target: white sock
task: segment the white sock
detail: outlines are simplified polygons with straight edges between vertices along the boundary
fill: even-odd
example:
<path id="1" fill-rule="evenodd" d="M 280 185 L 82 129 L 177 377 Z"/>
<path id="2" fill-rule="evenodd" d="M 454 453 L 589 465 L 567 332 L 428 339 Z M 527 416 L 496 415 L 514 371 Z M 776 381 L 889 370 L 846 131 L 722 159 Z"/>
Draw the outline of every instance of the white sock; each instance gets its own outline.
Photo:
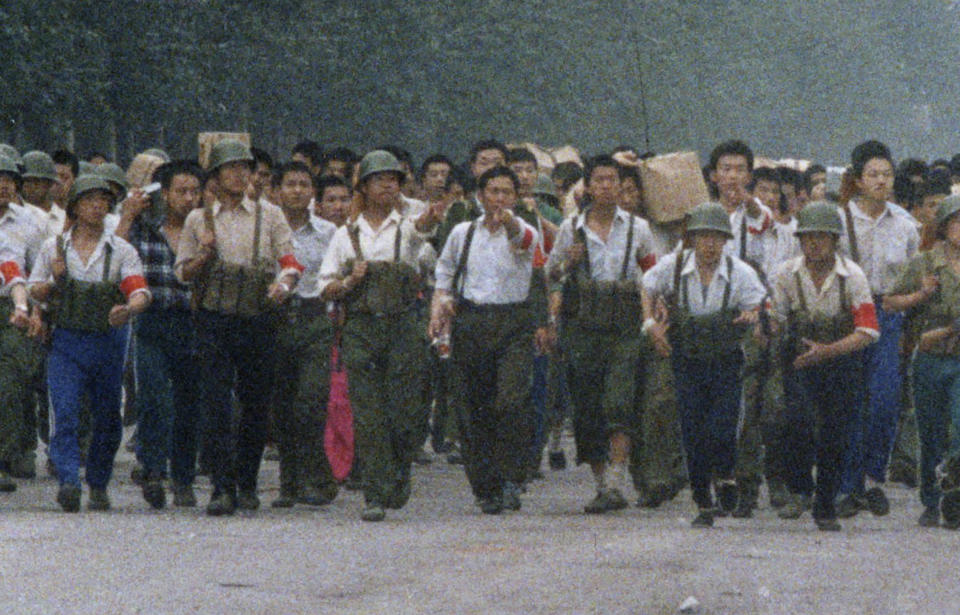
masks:
<path id="1" fill-rule="evenodd" d="M 622 463 L 616 464 L 608 464 L 605 474 L 606 476 L 606 487 L 613 489 L 624 490 L 624 485 L 627 472 L 626 468 L 626 464 Z"/>
<path id="2" fill-rule="evenodd" d="M 606 488 L 605 473 L 604 469 L 598 469 L 600 470 L 594 469 L 593 473 L 598 493 Z"/>

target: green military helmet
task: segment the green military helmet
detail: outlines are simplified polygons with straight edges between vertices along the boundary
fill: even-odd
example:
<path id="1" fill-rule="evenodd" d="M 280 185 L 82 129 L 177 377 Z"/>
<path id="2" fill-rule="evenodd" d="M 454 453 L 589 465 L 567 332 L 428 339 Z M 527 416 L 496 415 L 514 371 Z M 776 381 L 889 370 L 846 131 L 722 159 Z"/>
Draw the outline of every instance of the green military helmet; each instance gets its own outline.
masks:
<path id="1" fill-rule="evenodd" d="M 141 153 L 149 155 L 154 156 L 161 159 L 165 162 L 170 162 L 171 159 L 168 153 L 164 150 L 160 148 L 150 148 Z"/>
<path id="2" fill-rule="evenodd" d="M 374 174 L 379 173 L 391 172 L 399 174 L 401 181 L 405 174 L 405 170 L 396 157 L 390 152 L 383 150 L 375 150 L 366 154 L 361 161 L 359 167 L 359 181 L 362 182 L 368 177 Z"/>
<path id="3" fill-rule="evenodd" d="M 4 154 L 0 153 L 0 173 L 5 173 L 12 176 L 19 181 L 22 177 L 20 169 L 18 165 L 14 159 Z"/>
<path id="4" fill-rule="evenodd" d="M 226 164 L 234 162 L 245 162 L 249 165 L 254 164 L 254 159 L 248 146 L 236 139 L 225 139 L 216 143 L 212 149 L 208 161 L 207 170 L 211 172 Z"/>
<path id="5" fill-rule="evenodd" d="M 78 166 L 78 176 L 95 174 L 96 169 L 98 165 L 96 165 L 87 161 L 80 160 Z"/>
<path id="6" fill-rule="evenodd" d="M 17 149 L 11 145 L 6 143 L 0 143 L 0 155 L 4 156 L 12 160 L 18 166 L 22 164 L 22 159 L 21 155 Z"/>
<path id="7" fill-rule="evenodd" d="M 93 191 L 101 191 L 109 195 L 110 199 L 114 200 L 114 194 L 106 180 L 98 175 L 93 174 L 79 175 L 72 186 L 68 195 L 67 204 L 67 213 L 72 215 L 72 209 L 77 200 L 84 194 Z"/>
<path id="8" fill-rule="evenodd" d="M 824 201 L 816 201 L 807 205 L 796 214 L 797 224 L 796 235 L 812 232 L 820 232 L 829 233 L 839 236 L 843 234 L 843 227 L 837 205 Z"/>
<path id="9" fill-rule="evenodd" d="M 716 202 L 703 202 L 688 213 L 686 228 L 687 233 L 699 231 L 714 231 L 724 234 L 730 238 L 733 238 L 729 215 L 721 204 Z"/>
<path id="10" fill-rule="evenodd" d="M 43 151 L 36 150 L 25 153 L 23 157 L 23 178 L 43 179 L 57 182 L 58 178 L 54 162 L 50 155 Z"/>
<path id="11" fill-rule="evenodd" d="M 94 172 L 94 174 L 99 176 L 108 181 L 118 184 L 126 192 L 129 188 L 129 183 L 125 173 L 117 164 L 108 162 L 97 166 Z"/>
<path id="12" fill-rule="evenodd" d="M 556 186 L 548 174 L 540 173 L 534 186 L 533 191 L 533 195 L 542 195 L 552 197 L 553 199 L 557 199 Z"/>
<path id="13" fill-rule="evenodd" d="M 942 233 L 946 224 L 950 218 L 960 210 L 960 195 L 950 195 L 943 199 L 938 205 L 935 216 L 936 227 L 938 232 Z"/>

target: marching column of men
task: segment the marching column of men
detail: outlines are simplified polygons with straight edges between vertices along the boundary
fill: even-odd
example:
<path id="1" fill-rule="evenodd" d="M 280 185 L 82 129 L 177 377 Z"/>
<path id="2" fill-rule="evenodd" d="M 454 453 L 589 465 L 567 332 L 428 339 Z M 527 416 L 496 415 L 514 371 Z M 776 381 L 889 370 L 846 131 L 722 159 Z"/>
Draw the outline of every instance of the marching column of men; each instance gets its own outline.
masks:
<path id="1" fill-rule="evenodd" d="M 198 452 L 211 464 L 210 516 L 259 508 L 258 477 L 266 441 L 271 434 L 279 447 L 280 491 L 273 508 L 329 504 L 339 490 L 323 448 L 332 351 L 346 367 L 364 500 L 361 519 L 374 522 L 408 503 L 413 464 L 426 438 L 431 407 L 455 409 L 455 426 L 434 426 L 434 440 L 460 438 L 468 482 L 483 514 L 521 509 L 521 494 L 539 469 L 550 407 L 570 393 L 577 462 L 590 465 L 596 493 L 583 509 L 592 515 L 626 508 L 629 473 L 643 506 L 657 507 L 689 481 L 696 510 L 693 527 L 711 527 L 718 515 L 751 516 L 764 478 L 782 519 L 798 518 L 809 508 L 819 530 L 839 530 L 838 519 L 865 509 L 882 516 L 890 509 L 883 485 L 900 413 L 901 336 L 905 311 L 917 348 L 911 367 L 919 433 L 922 526 L 960 527 L 960 402 L 956 393 L 958 239 L 960 200 L 949 196 L 932 214 L 922 247 L 916 218 L 890 200 L 894 163 L 886 146 L 871 140 L 856 147 L 838 201 L 805 204 L 809 188 L 769 171 L 753 173 L 754 155 L 745 143 L 729 140 L 713 150 L 706 170 L 716 200 L 692 208 L 678 229 L 647 218 L 636 157 L 623 152 L 591 158 L 584 164 L 581 208 L 565 219 L 546 199 L 554 190 L 531 152 L 484 139 L 470 150 L 471 186 L 444 156 L 431 156 L 418 176 L 430 178 L 427 203 L 411 197 L 412 162 L 401 148 L 385 147 L 359 159 L 346 149 L 314 161 L 314 148 L 297 146 L 295 161 L 276 166 L 266 153 L 229 138 L 212 147 L 206 170 L 189 161 L 166 162 L 154 172 L 160 193 L 148 194 L 111 163 L 82 170 L 69 152 L 0 155 L 0 491 L 11 491 L 36 446 L 38 404 L 33 385 L 45 367 L 51 417 L 48 455 L 60 486 L 55 499 L 64 511 L 80 510 L 82 473 L 89 487 L 88 509 L 110 509 L 109 484 L 121 434 L 120 409 L 124 366 L 136 355 L 137 460 L 143 467 L 142 497 L 154 508 L 164 508 L 169 478 L 175 506 L 194 507 Z M 431 350 L 449 358 L 445 386 L 428 387 Z M 425 262 L 436 277 L 426 332 L 419 314 L 426 290 Z M 310 162 L 339 173 L 319 177 Z M 454 186 L 469 196 L 455 201 Z M 674 468 L 685 457 L 686 475 Z"/>

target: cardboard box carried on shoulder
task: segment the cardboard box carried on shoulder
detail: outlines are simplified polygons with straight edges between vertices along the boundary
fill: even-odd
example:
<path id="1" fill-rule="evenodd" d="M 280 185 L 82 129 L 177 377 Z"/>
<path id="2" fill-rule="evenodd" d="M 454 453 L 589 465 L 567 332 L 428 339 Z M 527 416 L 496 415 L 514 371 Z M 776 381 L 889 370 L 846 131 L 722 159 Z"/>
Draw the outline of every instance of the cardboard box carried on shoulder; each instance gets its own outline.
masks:
<path id="1" fill-rule="evenodd" d="M 642 160 L 639 167 L 643 187 L 646 210 L 653 221 L 659 223 L 667 223 L 681 220 L 691 210 L 698 205 L 709 200 L 709 194 L 701 169 L 698 155 L 694 152 L 679 152 L 660 155 Z"/>
<path id="2" fill-rule="evenodd" d="M 126 176 L 131 189 L 143 187 L 151 182 L 153 174 L 157 167 L 161 166 L 164 162 L 163 158 L 146 153 L 140 153 L 135 156 L 128 168 L 126 172 Z"/>
<path id="3" fill-rule="evenodd" d="M 203 132 L 198 134 L 198 161 L 202 169 L 206 169 L 210 154 L 214 145 L 223 140 L 228 139 L 235 139 L 240 141 L 249 147 L 251 146 L 251 138 L 249 133 L 211 132 Z"/>

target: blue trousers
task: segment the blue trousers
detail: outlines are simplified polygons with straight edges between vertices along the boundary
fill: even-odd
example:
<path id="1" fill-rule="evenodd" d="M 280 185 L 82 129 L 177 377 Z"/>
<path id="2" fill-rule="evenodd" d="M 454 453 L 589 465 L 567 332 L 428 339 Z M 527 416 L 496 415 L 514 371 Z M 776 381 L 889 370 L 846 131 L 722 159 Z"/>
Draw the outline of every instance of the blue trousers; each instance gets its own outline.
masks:
<path id="1" fill-rule="evenodd" d="M 840 491 L 845 494 L 860 492 L 864 490 L 864 477 L 868 476 L 878 482 L 885 482 L 887 466 L 895 438 L 901 403 L 900 343 L 903 321 L 903 313 L 882 311 L 877 301 L 876 310 L 880 328 L 879 340 L 867 348 L 864 353 L 867 396 L 866 402 L 859 412 L 851 431 Z"/>
<path id="2" fill-rule="evenodd" d="M 935 470 L 944 457 L 945 453 L 953 454 L 960 451 L 960 357 L 944 357 L 918 352 L 913 361 L 913 391 L 920 443 L 920 498 L 925 507 L 939 506 L 941 493 L 936 479 Z"/>
<path id="3" fill-rule="evenodd" d="M 123 370 L 129 332 L 129 327 L 115 328 L 104 334 L 90 333 L 58 328 L 53 333 L 52 347 L 48 356 L 47 380 L 53 415 L 53 427 L 49 453 L 56 469 L 61 484 L 80 485 L 79 472 L 81 454 L 78 437 L 78 427 L 82 399 L 85 393 L 89 401 L 92 420 L 92 434 L 86 464 L 86 481 L 91 488 L 105 489 L 112 474 L 114 459 L 122 438 L 121 405 Z"/>
<path id="4" fill-rule="evenodd" d="M 549 367 L 549 357 L 545 355 L 535 355 L 533 359 L 533 375 L 531 391 L 531 405 L 533 432 L 533 437 L 529 452 L 529 463 L 532 468 L 539 468 L 544 447 L 546 443 L 547 430 L 546 425 L 547 412 L 546 408 L 547 400 L 547 379 Z"/>
<path id="5" fill-rule="evenodd" d="M 155 311 L 149 310 L 138 316 L 135 326 L 137 359 L 136 366 L 137 386 L 138 443 L 137 458 L 148 472 L 166 475 L 169 458 L 172 478 L 179 484 L 192 485 L 195 475 L 199 418 L 203 410 L 198 382 L 200 378 L 192 317 L 191 312 L 170 310 Z"/>
<path id="6" fill-rule="evenodd" d="M 740 353 L 708 361 L 692 361 L 675 356 L 673 364 L 683 440 L 686 456 L 688 473 L 694 502 L 701 508 L 712 508 L 711 479 L 732 479 L 736 459 L 737 431 L 741 393 L 741 372 L 744 360 Z"/>

